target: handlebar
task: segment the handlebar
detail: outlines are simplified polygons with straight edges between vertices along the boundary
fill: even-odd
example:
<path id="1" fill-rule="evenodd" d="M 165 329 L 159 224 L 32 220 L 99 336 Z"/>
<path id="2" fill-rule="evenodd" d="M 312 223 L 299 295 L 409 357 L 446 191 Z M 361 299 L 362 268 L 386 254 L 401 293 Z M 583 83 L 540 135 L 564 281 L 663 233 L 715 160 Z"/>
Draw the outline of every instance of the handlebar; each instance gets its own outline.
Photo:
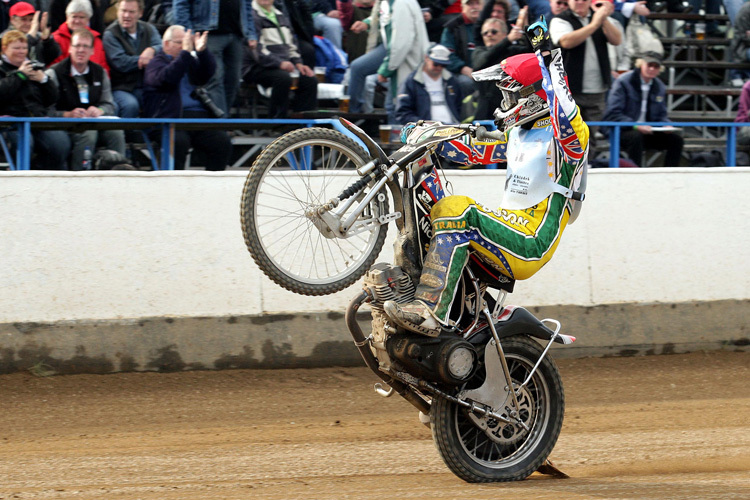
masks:
<path id="1" fill-rule="evenodd" d="M 483 126 L 479 126 L 474 130 L 474 135 L 477 139 L 482 140 L 488 139 L 491 140 L 499 140 L 505 138 L 505 132 L 498 130 L 493 131 L 489 131 Z"/>

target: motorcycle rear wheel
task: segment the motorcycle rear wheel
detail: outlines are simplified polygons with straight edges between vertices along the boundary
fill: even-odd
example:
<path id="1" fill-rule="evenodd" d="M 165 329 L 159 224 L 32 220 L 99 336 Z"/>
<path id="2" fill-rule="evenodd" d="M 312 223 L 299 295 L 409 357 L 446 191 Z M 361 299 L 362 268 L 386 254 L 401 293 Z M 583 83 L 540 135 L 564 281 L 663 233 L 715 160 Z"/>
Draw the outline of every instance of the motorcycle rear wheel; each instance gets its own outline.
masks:
<path id="1" fill-rule="evenodd" d="M 377 217 L 388 211 L 388 199 L 378 203 L 376 196 L 356 221 L 363 224 L 362 231 L 347 238 L 327 237 L 311 221 L 310 210 L 337 196 L 360 177 L 355 170 L 368 162 L 368 155 L 351 139 L 338 131 L 314 127 L 296 130 L 282 136 L 269 145 L 258 157 L 251 168 L 244 186 L 241 203 L 241 223 L 245 243 L 255 262 L 268 277 L 283 288 L 304 295 L 326 295 L 342 290 L 359 279 L 373 263 L 383 246 L 388 226 L 377 222 Z M 351 206 L 342 218 L 346 218 L 353 210 Z"/>
<path id="2" fill-rule="evenodd" d="M 530 430 L 524 431 L 518 427 L 500 423 L 493 419 L 484 420 L 496 431 L 497 439 L 493 439 L 470 418 L 467 409 L 442 398 L 434 398 L 431 411 L 432 433 L 439 453 L 450 470 L 466 482 L 497 482 L 523 480 L 534 472 L 548 458 L 558 438 L 562 425 L 564 413 L 564 394 L 560 374 L 553 360 L 547 355 L 519 400 L 522 415 Z M 501 340 L 514 385 L 518 386 L 524 382 L 542 352 L 541 345 L 525 336 L 514 336 Z"/>

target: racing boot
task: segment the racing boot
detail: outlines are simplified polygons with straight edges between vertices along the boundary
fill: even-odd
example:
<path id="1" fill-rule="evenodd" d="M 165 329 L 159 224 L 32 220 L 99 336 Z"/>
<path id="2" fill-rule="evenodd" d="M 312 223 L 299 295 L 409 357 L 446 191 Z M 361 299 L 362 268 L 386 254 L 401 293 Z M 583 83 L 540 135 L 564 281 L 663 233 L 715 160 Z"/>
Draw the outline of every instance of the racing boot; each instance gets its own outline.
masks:
<path id="1" fill-rule="evenodd" d="M 391 320 L 399 326 L 410 331 L 431 337 L 437 337 L 441 329 L 440 325 L 428 306 L 421 301 L 416 300 L 405 304 L 399 304 L 394 301 L 386 301 L 383 306 L 385 312 Z"/>

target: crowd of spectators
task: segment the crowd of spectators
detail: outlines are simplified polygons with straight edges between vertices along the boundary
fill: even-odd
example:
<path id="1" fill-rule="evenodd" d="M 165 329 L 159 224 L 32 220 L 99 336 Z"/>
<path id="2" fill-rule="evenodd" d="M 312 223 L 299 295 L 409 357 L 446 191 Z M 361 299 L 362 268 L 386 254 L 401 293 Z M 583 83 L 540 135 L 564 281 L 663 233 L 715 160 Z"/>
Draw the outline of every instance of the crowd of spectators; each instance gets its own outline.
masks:
<path id="1" fill-rule="evenodd" d="M 508 56 L 531 51 L 523 29 L 542 15 L 546 17 L 553 43 L 561 49 L 571 91 L 586 121 L 667 121 L 664 84 L 659 80 L 663 54 L 624 54 L 624 39 L 629 19 L 655 11 L 692 12 L 700 2 L 676 0 L 290 0 L 118 0 L 3 0 L 0 4 L 2 59 L 0 66 L 0 115 L 18 116 L 203 118 L 230 117 L 240 87 L 268 89 L 268 118 L 286 118 L 293 112 L 316 110 L 320 79 L 313 68 L 328 64 L 316 36 L 327 40 L 348 67 L 342 93 L 350 96 L 349 112 L 371 112 L 375 86 L 386 88 L 383 106 L 391 124 L 424 119 L 459 122 L 466 119 L 491 120 L 502 99 L 491 83 L 475 83 L 470 73 L 499 63 Z M 100 147 L 126 154 L 125 140 L 121 131 L 68 132 L 34 129 L 35 168 L 76 170 L 90 168 L 88 152 Z M 228 133 L 217 129 L 179 132 L 175 140 L 175 168 L 184 168 L 188 150 L 206 153 L 202 163 L 209 170 L 225 169 L 232 148 Z M 683 140 L 670 131 L 641 127 L 621 133 L 622 149 L 634 163 L 641 164 L 644 149 L 665 148 L 668 167 L 679 163 Z M 741 29 L 733 46 L 737 58 L 750 61 L 750 7 L 726 0 L 723 6 Z M 706 0 L 706 9 L 713 11 L 720 0 Z M 6 130 L 5 136 L 13 146 L 18 138 Z M 735 75 L 742 84 L 750 74 Z M 714 37 L 720 28 L 710 25 Z"/>

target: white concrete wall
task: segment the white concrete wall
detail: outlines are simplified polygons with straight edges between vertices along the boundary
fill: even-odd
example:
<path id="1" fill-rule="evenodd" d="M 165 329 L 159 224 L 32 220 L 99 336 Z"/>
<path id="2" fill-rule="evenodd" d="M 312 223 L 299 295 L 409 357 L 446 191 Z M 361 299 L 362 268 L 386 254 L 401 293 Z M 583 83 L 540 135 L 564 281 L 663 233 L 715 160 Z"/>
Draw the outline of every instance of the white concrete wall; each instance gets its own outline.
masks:
<path id="1" fill-rule="evenodd" d="M 101 172 L 93 173 L 1 172 L 0 177 L 0 323 L 175 316 L 251 315 L 269 312 L 342 311 L 356 292 L 354 287 L 329 297 L 303 297 L 283 290 L 262 275 L 245 249 L 239 224 L 239 204 L 245 173 L 165 172 Z M 527 282 L 518 282 L 510 302 L 528 306 L 707 301 L 750 298 L 750 168 L 719 168 L 715 169 L 639 169 L 590 171 L 587 197 L 580 219 L 568 229 L 555 257 L 541 272 Z M 448 171 L 454 194 L 469 194 L 487 205 L 497 206 L 504 181 L 503 171 Z M 379 260 L 389 260 L 391 253 L 389 241 Z"/>

